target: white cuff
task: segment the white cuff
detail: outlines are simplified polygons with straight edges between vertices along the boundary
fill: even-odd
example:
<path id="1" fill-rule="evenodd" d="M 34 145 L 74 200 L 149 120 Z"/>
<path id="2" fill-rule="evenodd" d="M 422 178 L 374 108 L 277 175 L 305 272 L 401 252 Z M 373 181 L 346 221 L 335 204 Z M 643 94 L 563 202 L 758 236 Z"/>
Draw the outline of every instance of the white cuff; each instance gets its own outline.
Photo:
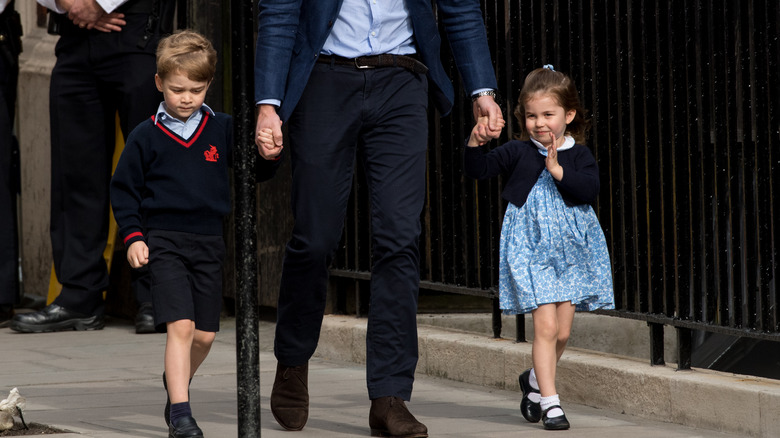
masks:
<path id="1" fill-rule="evenodd" d="M 130 0 L 95 0 L 103 9 L 107 13 L 111 13 L 117 8 L 125 3 Z"/>

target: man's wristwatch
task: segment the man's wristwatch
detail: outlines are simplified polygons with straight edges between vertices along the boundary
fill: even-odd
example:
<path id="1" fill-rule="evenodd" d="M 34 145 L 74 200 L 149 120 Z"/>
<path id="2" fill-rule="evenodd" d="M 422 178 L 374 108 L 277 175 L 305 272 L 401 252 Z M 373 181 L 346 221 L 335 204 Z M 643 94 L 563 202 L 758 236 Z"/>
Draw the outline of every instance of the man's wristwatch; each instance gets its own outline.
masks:
<path id="1" fill-rule="evenodd" d="M 481 91 L 472 95 L 472 102 L 476 101 L 479 97 L 486 96 L 491 96 L 495 100 L 496 96 L 496 92 L 493 90 L 484 90 L 486 91 Z"/>

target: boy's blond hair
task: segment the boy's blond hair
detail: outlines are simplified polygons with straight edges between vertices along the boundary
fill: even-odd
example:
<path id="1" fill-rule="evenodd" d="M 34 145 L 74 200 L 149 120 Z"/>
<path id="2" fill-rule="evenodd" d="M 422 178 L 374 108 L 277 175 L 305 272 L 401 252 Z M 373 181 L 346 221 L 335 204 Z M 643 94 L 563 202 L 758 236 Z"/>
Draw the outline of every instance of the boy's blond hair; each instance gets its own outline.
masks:
<path id="1" fill-rule="evenodd" d="M 164 79 L 167 75 L 179 72 L 194 81 L 203 81 L 208 82 L 213 79 L 216 69 L 217 54 L 210 41 L 202 35 L 187 29 L 175 31 L 176 32 L 160 40 L 156 51 L 157 73 L 160 78 Z"/>

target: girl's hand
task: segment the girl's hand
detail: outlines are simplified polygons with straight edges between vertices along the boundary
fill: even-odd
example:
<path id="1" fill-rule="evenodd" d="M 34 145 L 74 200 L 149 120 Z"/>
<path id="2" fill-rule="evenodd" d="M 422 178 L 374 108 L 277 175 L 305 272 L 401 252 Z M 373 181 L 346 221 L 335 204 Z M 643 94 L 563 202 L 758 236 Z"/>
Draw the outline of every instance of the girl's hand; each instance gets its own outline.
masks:
<path id="1" fill-rule="evenodd" d="M 477 120 L 477 122 L 471 132 L 467 146 L 472 147 L 480 146 L 485 144 L 496 137 L 496 132 L 490 129 L 488 116 L 480 116 Z M 496 122 L 499 127 L 498 134 L 504 125 L 503 119 Z"/>
<path id="2" fill-rule="evenodd" d="M 562 180 L 563 176 L 563 169 L 558 162 L 557 153 L 557 148 L 556 139 L 555 135 L 551 131 L 550 135 L 551 139 L 551 143 L 546 147 L 547 151 L 547 156 L 545 160 L 546 168 L 554 178 L 558 181 Z"/>

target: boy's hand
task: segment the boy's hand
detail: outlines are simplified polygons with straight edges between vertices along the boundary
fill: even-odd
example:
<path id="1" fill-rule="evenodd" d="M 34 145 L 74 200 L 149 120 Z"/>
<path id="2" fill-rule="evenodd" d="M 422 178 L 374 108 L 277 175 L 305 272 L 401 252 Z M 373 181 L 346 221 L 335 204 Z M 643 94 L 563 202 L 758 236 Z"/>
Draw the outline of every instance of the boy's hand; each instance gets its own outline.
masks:
<path id="1" fill-rule="evenodd" d="M 274 160 L 281 154 L 283 147 L 283 135 L 281 130 L 282 122 L 276 112 L 275 106 L 266 104 L 262 104 L 258 106 L 258 118 L 256 126 L 256 144 L 260 155 L 267 160 Z M 271 130 L 271 141 L 267 143 L 261 142 L 261 136 L 266 130 Z"/>
<path id="2" fill-rule="evenodd" d="M 127 259 L 131 267 L 136 269 L 142 267 L 148 263 L 149 252 L 148 247 L 145 242 L 139 240 L 133 243 L 128 247 L 127 252 Z"/>
<path id="3" fill-rule="evenodd" d="M 259 150 L 265 149 L 266 150 L 273 150 L 276 146 L 274 140 L 273 133 L 272 129 L 268 128 L 263 128 L 257 131 L 257 143 Z"/>
<path id="4" fill-rule="evenodd" d="M 472 130 L 467 146 L 472 147 L 480 146 L 497 137 L 496 131 L 499 135 L 505 123 L 502 117 L 494 123 L 498 130 L 491 129 L 489 124 L 490 122 L 488 116 L 479 116 L 476 124 Z"/>

